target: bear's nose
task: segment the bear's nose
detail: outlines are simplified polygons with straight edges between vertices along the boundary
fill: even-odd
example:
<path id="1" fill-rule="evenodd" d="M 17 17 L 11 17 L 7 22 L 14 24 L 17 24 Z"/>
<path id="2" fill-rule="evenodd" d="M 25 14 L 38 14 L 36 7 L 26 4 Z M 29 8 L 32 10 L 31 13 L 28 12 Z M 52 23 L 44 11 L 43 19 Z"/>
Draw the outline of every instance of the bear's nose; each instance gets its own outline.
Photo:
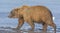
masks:
<path id="1" fill-rule="evenodd" d="M 7 16 L 10 18 L 11 18 L 11 16 Z"/>
<path id="2" fill-rule="evenodd" d="M 10 17 L 9 15 L 8 17 Z"/>

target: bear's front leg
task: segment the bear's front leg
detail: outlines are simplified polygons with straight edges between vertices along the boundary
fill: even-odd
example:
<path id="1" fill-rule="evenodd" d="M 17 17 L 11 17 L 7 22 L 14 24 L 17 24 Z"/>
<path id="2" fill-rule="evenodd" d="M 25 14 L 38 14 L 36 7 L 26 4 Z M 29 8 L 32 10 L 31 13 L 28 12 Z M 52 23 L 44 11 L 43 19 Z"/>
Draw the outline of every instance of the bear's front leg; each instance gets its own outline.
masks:
<path id="1" fill-rule="evenodd" d="M 18 26 L 15 28 L 18 30 L 21 28 L 24 23 L 24 19 L 19 19 L 18 22 Z"/>

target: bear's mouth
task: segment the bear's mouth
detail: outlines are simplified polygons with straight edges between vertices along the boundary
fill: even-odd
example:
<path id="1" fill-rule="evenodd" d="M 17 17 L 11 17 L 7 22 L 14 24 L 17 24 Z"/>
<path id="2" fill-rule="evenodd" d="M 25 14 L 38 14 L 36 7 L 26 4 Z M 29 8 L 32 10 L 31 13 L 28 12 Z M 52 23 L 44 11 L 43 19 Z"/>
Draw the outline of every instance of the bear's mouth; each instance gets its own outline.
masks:
<path id="1" fill-rule="evenodd" d="M 7 16 L 10 18 L 18 18 L 18 16 Z"/>

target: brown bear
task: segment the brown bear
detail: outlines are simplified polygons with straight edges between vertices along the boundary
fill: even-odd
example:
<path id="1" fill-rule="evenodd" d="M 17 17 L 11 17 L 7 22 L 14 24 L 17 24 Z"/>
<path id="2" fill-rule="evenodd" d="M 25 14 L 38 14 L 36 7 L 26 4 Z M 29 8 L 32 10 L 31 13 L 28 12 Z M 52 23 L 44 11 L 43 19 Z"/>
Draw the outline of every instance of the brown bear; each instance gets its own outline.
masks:
<path id="1" fill-rule="evenodd" d="M 51 12 L 47 7 L 43 6 L 22 6 L 22 7 L 14 9 L 11 11 L 9 17 L 12 18 L 18 18 L 18 22 L 19 20 L 18 24 L 17 29 L 21 28 L 25 21 L 26 22 L 32 27 L 32 30 L 34 30 L 34 25 L 35 27 L 34 23 L 41 23 L 43 26 L 43 31 L 45 32 L 47 29 L 48 25 L 54 28 L 54 32 L 56 33 L 56 26 L 53 21 L 53 17 L 52 19 L 53 16 Z"/>

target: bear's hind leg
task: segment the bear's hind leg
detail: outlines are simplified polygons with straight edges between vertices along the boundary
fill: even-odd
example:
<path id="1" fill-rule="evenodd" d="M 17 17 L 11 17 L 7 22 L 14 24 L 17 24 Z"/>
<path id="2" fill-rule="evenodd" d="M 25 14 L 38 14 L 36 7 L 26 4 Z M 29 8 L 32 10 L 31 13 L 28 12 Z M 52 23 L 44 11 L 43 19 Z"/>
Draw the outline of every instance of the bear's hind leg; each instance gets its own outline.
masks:
<path id="1" fill-rule="evenodd" d="M 35 22 L 31 22 L 33 21 L 29 19 L 27 23 L 31 26 L 32 29 L 30 30 L 33 31 L 35 26 L 34 23 Z"/>
<path id="2" fill-rule="evenodd" d="M 56 33 L 56 26 L 53 22 L 52 24 L 49 25 L 52 26 L 54 29 L 54 33 Z"/>
<path id="3" fill-rule="evenodd" d="M 54 33 L 56 33 L 56 25 L 52 22 L 54 21 L 47 21 L 50 22 L 45 24 L 47 24 L 54 28 Z"/>
<path id="4" fill-rule="evenodd" d="M 47 24 L 43 23 L 43 33 L 47 33 Z"/>

